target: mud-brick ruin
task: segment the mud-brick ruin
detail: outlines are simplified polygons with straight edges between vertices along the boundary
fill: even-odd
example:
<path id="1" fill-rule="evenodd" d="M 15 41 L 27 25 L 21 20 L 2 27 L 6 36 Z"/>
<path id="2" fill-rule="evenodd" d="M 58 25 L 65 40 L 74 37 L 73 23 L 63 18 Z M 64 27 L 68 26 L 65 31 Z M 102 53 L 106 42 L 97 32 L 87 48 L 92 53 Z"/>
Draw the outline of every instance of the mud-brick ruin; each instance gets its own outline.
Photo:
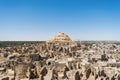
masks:
<path id="1" fill-rule="evenodd" d="M 6 47 L 0 47 L 0 80 L 120 80 L 120 45 L 118 44 L 111 43 L 95 42 L 95 43 L 91 45 L 87 45 L 81 42 L 76 42 L 71 40 L 69 36 L 64 33 L 58 33 L 54 38 L 45 42 L 41 43 L 36 43 L 34 44 L 30 43 L 26 43 L 23 45 L 12 46 Z"/>
<path id="2" fill-rule="evenodd" d="M 66 51 L 71 52 L 73 50 L 74 50 L 75 47 L 77 47 L 77 43 L 71 40 L 68 35 L 67 35 L 63 33 L 60 33 L 57 35 L 52 39 L 46 42 L 47 47 L 48 51 L 52 52 L 53 51 L 64 52 L 68 52 Z M 72 50 L 71 51 L 71 49 L 72 49 Z"/>

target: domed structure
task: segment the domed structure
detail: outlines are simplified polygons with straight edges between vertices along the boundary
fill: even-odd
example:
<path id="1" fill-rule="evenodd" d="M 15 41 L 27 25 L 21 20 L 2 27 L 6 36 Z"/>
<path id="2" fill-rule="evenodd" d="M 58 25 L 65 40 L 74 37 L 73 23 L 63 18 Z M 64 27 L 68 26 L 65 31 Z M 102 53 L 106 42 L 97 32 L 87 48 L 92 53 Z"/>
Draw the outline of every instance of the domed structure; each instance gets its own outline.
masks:
<path id="1" fill-rule="evenodd" d="M 53 38 L 50 40 L 46 42 L 49 43 L 63 43 L 61 44 L 65 43 L 64 44 L 72 45 L 76 46 L 77 45 L 76 42 L 72 41 L 69 36 L 64 33 L 60 33 L 62 32 L 59 33 Z"/>
<path id="2" fill-rule="evenodd" d="M 47 42 L 71 42 L 72 41 L 69 37 L 69 36 L 63 33 L 60 33 L 57 35 L 52 39 Z"/>
<path id="3" fill-rule="evenodd" d="M 77 45 L 77 43 L 71 40 L 68 35 L 67 35 L 63 33 L 60 33 L 58 34 L 52 39 L 46 42 L 48 52 L 49 51 L 50 52 L 55 51 L 67 53 L 68 52 L 74 51 Z"/>

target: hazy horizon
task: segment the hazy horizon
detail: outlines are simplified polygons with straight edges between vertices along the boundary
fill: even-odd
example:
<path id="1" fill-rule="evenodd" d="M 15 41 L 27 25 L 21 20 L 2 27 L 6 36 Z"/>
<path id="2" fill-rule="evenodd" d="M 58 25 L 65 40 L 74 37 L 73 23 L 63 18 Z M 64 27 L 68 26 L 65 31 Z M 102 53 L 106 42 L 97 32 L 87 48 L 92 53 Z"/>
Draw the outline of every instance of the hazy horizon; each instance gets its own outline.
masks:
<path id="1" fill-rule="evenodd" d="M 45 41 L 50 39 L 60 32 L 64 32 L 65 34 L 69 35 L 72 40 L 101 40 L 120 41 L 120 36 L 119 38 L 120 30 L 120 1 L 118 0 L 0 0 L 0 41 Z"/>

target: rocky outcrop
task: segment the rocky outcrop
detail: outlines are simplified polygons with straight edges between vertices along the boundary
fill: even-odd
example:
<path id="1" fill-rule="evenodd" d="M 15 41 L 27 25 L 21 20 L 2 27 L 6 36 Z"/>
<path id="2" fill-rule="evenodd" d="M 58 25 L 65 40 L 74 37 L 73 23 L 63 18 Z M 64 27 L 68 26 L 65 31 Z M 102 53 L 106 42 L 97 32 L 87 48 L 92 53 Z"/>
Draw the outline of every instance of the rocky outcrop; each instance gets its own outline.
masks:
<path id="1" fill-rule="evenodd" d="M 17 80 L 26 78 L 30 79 L 31 71 L 30 72 L 30 67 L 31 67 L 29 63 L 17 62 L 14 64 L 15 78 L 16 80 L 17 78 Z"/>

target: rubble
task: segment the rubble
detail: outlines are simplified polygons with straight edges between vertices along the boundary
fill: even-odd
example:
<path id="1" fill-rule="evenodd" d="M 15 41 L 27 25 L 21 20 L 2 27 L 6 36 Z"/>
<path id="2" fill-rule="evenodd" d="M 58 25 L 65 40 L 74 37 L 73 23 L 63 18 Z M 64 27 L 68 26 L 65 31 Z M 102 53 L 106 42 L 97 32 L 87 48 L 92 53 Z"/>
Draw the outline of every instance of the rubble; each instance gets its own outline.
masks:
<path id="1" fill-rule="evenodd" d="M 60 33 L 57 35 L 52 39 L 42 43 L 38 43 L 34 44 L 29 43 L 22 45 L 7 47 L 1 47 L 0 50 L 0 80 L 120 80 L 120 45 L 118 44 L 111 43 L 95 42 L 94 44 L 90 45 L 85 45 L 84 43 L 76 42 L 72 41 L 69 36 L 63 33 Z"/>

